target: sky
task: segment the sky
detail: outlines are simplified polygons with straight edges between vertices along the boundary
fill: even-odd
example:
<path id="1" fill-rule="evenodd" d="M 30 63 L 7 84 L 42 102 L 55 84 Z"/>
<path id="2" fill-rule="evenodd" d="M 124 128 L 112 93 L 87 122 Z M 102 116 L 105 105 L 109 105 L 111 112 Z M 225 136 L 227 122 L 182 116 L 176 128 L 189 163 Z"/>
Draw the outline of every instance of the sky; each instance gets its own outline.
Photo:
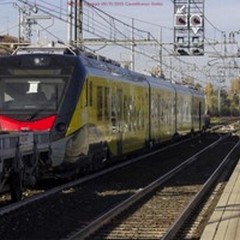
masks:
<path id="1" fill-rule="evenodd" d="M 137 22 L 137 27 L 147 28 L 144 24 L 139 22 L 137 20 L 140 20 L 166 27 L 171 28 L 173 27 L 173 5 L 172 0 L 89 0 L 89 2 L 94 3 L 99 8 L 107 12 L 124 21 L 131 23 L 131 18 L 137 19 L 136 22 Z M 240 6 L 240 1 L 236 0 L 205 0 L 205 16 L 213 25 L 221 30 L 230 32 L 231 31 L 235 31 L 239 29 L 240 16 L 239 12 Z M 0 0 L 0 18 L 1 22 L 0 31 L 0 35 L 9 32 L 15 34 L 16 32 L 16 28 L 11 28 L 17 24 L 17 17 L 18 11 L 17 7 L 13 7 L 14 0 Z M 214 33 L 214 28 L 205 21 L 206 27 L 206 35 L 212 37 Z M 66 7 L 66 0 L 51 0 L 51 3 L 58 5 L 62 4 L 62 7 Z M 132 5 L 135 3 L 140 3 L 149 4 L 148 6 Z M 32 2 L 39 2 L 36 0 L 32 0 Z M 165 34 L 167 35 L 167 30 Z"/>
<path id="2" fill-rule="evenodd" d="M 169 28 L 173 28 L 173 5 L 172 0 L 89 0 L 89 2 L 94 3 L 99 8 L 123 20 L 123 21 L 131 23 L 131 18 L 137 19 L 136 23 L 137 27 L 148 28 L 145 24 L 138 22 L 137 20 L 141 20 Z M 221 30 L 230 32 L 238 30 L 240 28 L 239 24 L 240 16 L 239 12 L 240 6 L 240 1 L 236 0 L 205 0 L 205 16 L 213 25 Z M 18 11 L 17 7 L 13 7 L 14 0 L 0 0 L 0 18 L 1 22 L 0 31 L 0 35 L 8 32 L 11 34 L 16 34 L 16 28 L 11 28 L 17 24 L 17 17 Z M 206 29 L 206 34 L 208 38 L 214 37 L 215 32 L 214 28 L 205 21 Z M 64 7 L 66 7 L 66 0 L 51 0 L 51 3 Z M 135 3 L 140 3 L 149 4 L 148 6 L 132 5 Z M 165 30 L 164 36 L 168 37 L 168 32 L 171 30 Z M 38 0 L 32 0 L 32 2 L 38 2 Z M 59 33 L 62 35 L 65 33 Z"/>
<path id="3" fill-rule="evenodd" d="M 160 39 L 160 34 L 163 43 L 170 45 L 173 41 L 173 25 L 174 15 L 173 0 L 89 0 L 92 4 L 116 18 L 121 20 L 128 24 L 132 25 L 132 19 L 134 19 L 134 27 L 148 31 L 158 39 Z M 223 42 L 223 32 L 227 36 L 226 41 L 229 42 L 229 33 L 240 30 L 240 13 L 239 15 L 240 4 L 240 0 L 205 0 L 205 36 L 208 44 L 215 42 Z M 18 6 L 22 6 L 20 2 L 12 0 L 0 0 L 0 35 L 8 34 L 18 36 L 18 7 L 12 2 L 17 2 Z M 216 51 L 222 51 L 224 47 L 221 43 L 214 46 L 206 47 L 208 55 L 203 57 L 195 57 L 194 59 L 190 57 L 180 58 L 185 62 L 193 63 L 199 65 L 208 65 L 219 61 L 219 59 L 215 59 Z M 67 41 L 67 30 L 66 25 L 56 20 L 41 20 L 41 24 L 56 36 L 65 42 Z M 115 52 L 112 47 L 103 49 L 102 53 L 118 60 L 124 60 L 129 59 L 129 54 L 122 50 Z M 36 2 L 44 5 L 44 2 L 54 4 L 65 9 L 67 8 L 66 0 L 33 0 L 29 2 Z M 35 40 L 39 38 L 49 41 L 53 37 L 50 37 L 46 34 L 33 26 L 33 36 Z M 145 68 L 151 68 L 152 64 L 150 60 L 146 61 L 141 61 L 141 57 L 137 57 L 140 63 L 138 69 L 140 71 L 145 71 Z M 233 46 L 227 44 L 227 52 L 235 53 L 238 46 L 236 44 Z M 169 52 L 165 52 L 165 60 L 167 64 L 175 64 L 171 59 L 166 56 Z M 185 63 L 177 63 L 176 68 L 181 67 Z M 236 34 L 236 41 L 240 40 L 240 35 Z M 89 12 L 89 22 L 92 13 Z M 188 67 L 188 64 L 182 68 Z M 58 16 L 62 16 L 60 12 Z M 238 65 L 238 59 L 234 59 L 236 60 Z M 168 74 L 170 75 L 170 69 Z M 209 67 L 207 70 L 210 71 Z"/>

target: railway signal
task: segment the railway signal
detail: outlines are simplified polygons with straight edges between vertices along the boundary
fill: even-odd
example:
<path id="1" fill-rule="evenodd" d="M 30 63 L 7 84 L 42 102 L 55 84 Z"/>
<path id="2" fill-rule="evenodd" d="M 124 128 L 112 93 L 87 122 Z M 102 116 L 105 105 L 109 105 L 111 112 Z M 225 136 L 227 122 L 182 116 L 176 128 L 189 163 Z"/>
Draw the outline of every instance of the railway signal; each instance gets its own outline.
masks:
<path id="1" fill-rule="evenodd" d="M 203 50 L 199 48 L 194 48 L 196 49 L 192 49 L 192 55 L 196 56 L 200 56 L 204 55 L 204 54 Z"/>
<path id="2" fill-rule="evenodd" d="M 197 33 L 202 26 L 203 25 L 202 21 L 202 17 L 198 14 L 193 14 L 192 16 L 191 14 L 190 21 L 190 25 L 194 34 L 198 34 Z"/>
<path id="3" fill-rule="evenodd" d="M 190 18 L 190 26 L 198 26 L 198 27 L 202 26 L 202 17 L 198 14 L 193 14 Z"/>
<path id="4" fill-rule="evenodd" d="M 184 56 L 199 56 L 204 55 L 204 0 L 198 0 L 197 2 L 188 0 L 174 0 L 174 51 L 177 55 Z"/>
<path id="5" fill-rule="evenodd" d="M 187 27 L 188 25 L 188 23 L 187 14 L 175 14 L 175 27 Z"/>
<path id="6" fill-rule="evenodd" d="M 177 54 L 178 54 L 182 56 L 188 56 L 189 54 L 186 50 L 182 48 L 179 48 L 176 50 Z"/>

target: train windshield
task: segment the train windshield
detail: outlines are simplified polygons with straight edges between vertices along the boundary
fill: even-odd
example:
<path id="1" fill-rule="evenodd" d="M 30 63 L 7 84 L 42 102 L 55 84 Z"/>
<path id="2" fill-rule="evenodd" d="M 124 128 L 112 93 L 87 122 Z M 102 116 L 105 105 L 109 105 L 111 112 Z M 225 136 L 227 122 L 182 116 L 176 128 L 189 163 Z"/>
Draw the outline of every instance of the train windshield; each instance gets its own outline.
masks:
<path id="1" fill-rule="evenodd" d="M 39 78 L 33 77 L 25 78 L 21 78 L 15 77 L 17 78 L 1 78 L 1 84 L 2 105 L 1 110 L 18 110 L 43 108 L 51 110 L 56 110 L 59 103 L 61 94 L 63 90 L 65 84 L 64 79 L 60 78 Z"/>
<path id="2" fill-rule="evenodd" d="M 4 74 L 2 74 L 0 68 L 0 108 L 1 112 L 12 111 L 22 111 L 34 112 L 37 110 L 44 111 L 48 111 L 56 112 L 62 98 L 63 91 L 67 86 L 68 81 L 70 78 L 73 70 L 73 66 L 61 66 L 61 68 L 51 67 L 37 68 L 33 66 L 32 68 L 27 67 L 21 68 L 10 67 L 3 70 Z"/>

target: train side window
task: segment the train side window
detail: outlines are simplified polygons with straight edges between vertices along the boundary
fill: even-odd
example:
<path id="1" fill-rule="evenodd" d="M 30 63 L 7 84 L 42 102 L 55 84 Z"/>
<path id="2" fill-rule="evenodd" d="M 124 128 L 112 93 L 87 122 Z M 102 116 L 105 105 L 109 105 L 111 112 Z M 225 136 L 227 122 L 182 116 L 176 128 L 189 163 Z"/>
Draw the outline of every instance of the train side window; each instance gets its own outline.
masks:
<path id="1" fill-rule="evenodd" d="M 116 118 L 116 96 L 114 95 L 111 95 L 111 119 L 113 132 L 115 132 L 116 128 L 117 119 Z M 113 92 L 111 93 L 113 94 Z"/>
<path id="2" fill-rule="evenodd" d="M 97 120 L 100 121 L 102 120 L 103 114 L 103 88 L 101 87 L 97 87 Z"/>
<path id="3" fill-rule="evenodd" d="M 162 125 L 161 124 L 161 110 L 162 112 L 161 105 L 161 98 L 159 94 L 158 93 L 158 97 L 156 98 L 158 98 L 157 102 L 158 116 L 157 118 L 158 122 L 158 126 Z M 163 106 L 162 107 L 163 109 Z"/>
<path id="4" fill-rule="evenodd" d="M 129 131 L 132 132 L 133 130 L 133 119 L 134 121 L 133 114 L 133 98 L 131 95 L 128 100 L 129 104 L 129 114 L 128 112 L 129 116 Z"/>
<path id="5" fill-rule="evenodd" d="M 118 89 L 117 92 L 117 100 L 118 98 L 117 105 L 117 115 L 118 119 L 121 119 L 122 117 L 122 109 L 123 111 L 122 107 L 123 97 L 123 93 L 121 89 Z"/>
<path id="6" fill-rule="evenodd" d="M 198 115 L 201 116 L 202 114 L 202 102 L 199 102 L 198 105 Z"/>
<path id="7" fill-rule="evenodd" d="M 92 106 L 93 104 L 93 90 L 92 81 L 90 81 L 89 86 L 89 106 Z"/>
<path id="8" fill-rule="evenodd" d="M 141 107 L 142 111 L 141 109 L 141 115 L 142 123 L 141 121 L 142 127 L 141 125 L 143 131 L 145 127 L 145 107 L 144 109 L 145 103 L 143 95 L 141 99 L 142 103 Z"/>
<path id="9" fill-rule="evenodd" d="M 128 99 L 127 95 L 124 95 L 124 100 L 123 104 L 124 104 L 123 108 L 124 114 L 124 120 L 126 124 L 128 121 L 128 105 L 129 107 L 128 103 Z"/>
<path id="10" fill-rule="evenodd" d="M 89 103 L 87 102 L 89 102 L 88 98 L 89 94 L 88 87 L 88 79 L 86 79 L 86 88 L 85 92 L 86 96 L 85 95 L 86 99 L 86 105 L 87 107 Z"/>
<path id="11" fill-rule="evenodd" d="M 109 105 L 110 101 L 110 92 L 108 87 L 105 87 L 104 103 L 105 107 L 104 111 L 105 119 L 105 120 L 109 120 L 109 113 L 110 103 Z"/>

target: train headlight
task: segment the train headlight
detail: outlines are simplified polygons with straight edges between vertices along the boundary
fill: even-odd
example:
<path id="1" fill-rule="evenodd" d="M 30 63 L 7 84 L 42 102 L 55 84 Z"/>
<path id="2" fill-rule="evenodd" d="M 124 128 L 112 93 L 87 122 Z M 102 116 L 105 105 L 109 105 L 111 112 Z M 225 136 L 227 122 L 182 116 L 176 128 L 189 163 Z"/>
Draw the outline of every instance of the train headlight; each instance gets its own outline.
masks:
<path id="1" fill-rule="evenodd" d="M 34 57 L 33 62 L 34 60 L 34 65 L 37 66 L 48 66 L 50 62 L 50 58 L 48 57 L 43 57 L 39 56 L 41 57 Z"/>
<path id="2" fill-rule="evenodd" d="M 56 127 L 55 127 L 58 132 L 64 132 L 66 129 L 66 124 L 62 122 L 58 123 L 57 123 Z"/>

